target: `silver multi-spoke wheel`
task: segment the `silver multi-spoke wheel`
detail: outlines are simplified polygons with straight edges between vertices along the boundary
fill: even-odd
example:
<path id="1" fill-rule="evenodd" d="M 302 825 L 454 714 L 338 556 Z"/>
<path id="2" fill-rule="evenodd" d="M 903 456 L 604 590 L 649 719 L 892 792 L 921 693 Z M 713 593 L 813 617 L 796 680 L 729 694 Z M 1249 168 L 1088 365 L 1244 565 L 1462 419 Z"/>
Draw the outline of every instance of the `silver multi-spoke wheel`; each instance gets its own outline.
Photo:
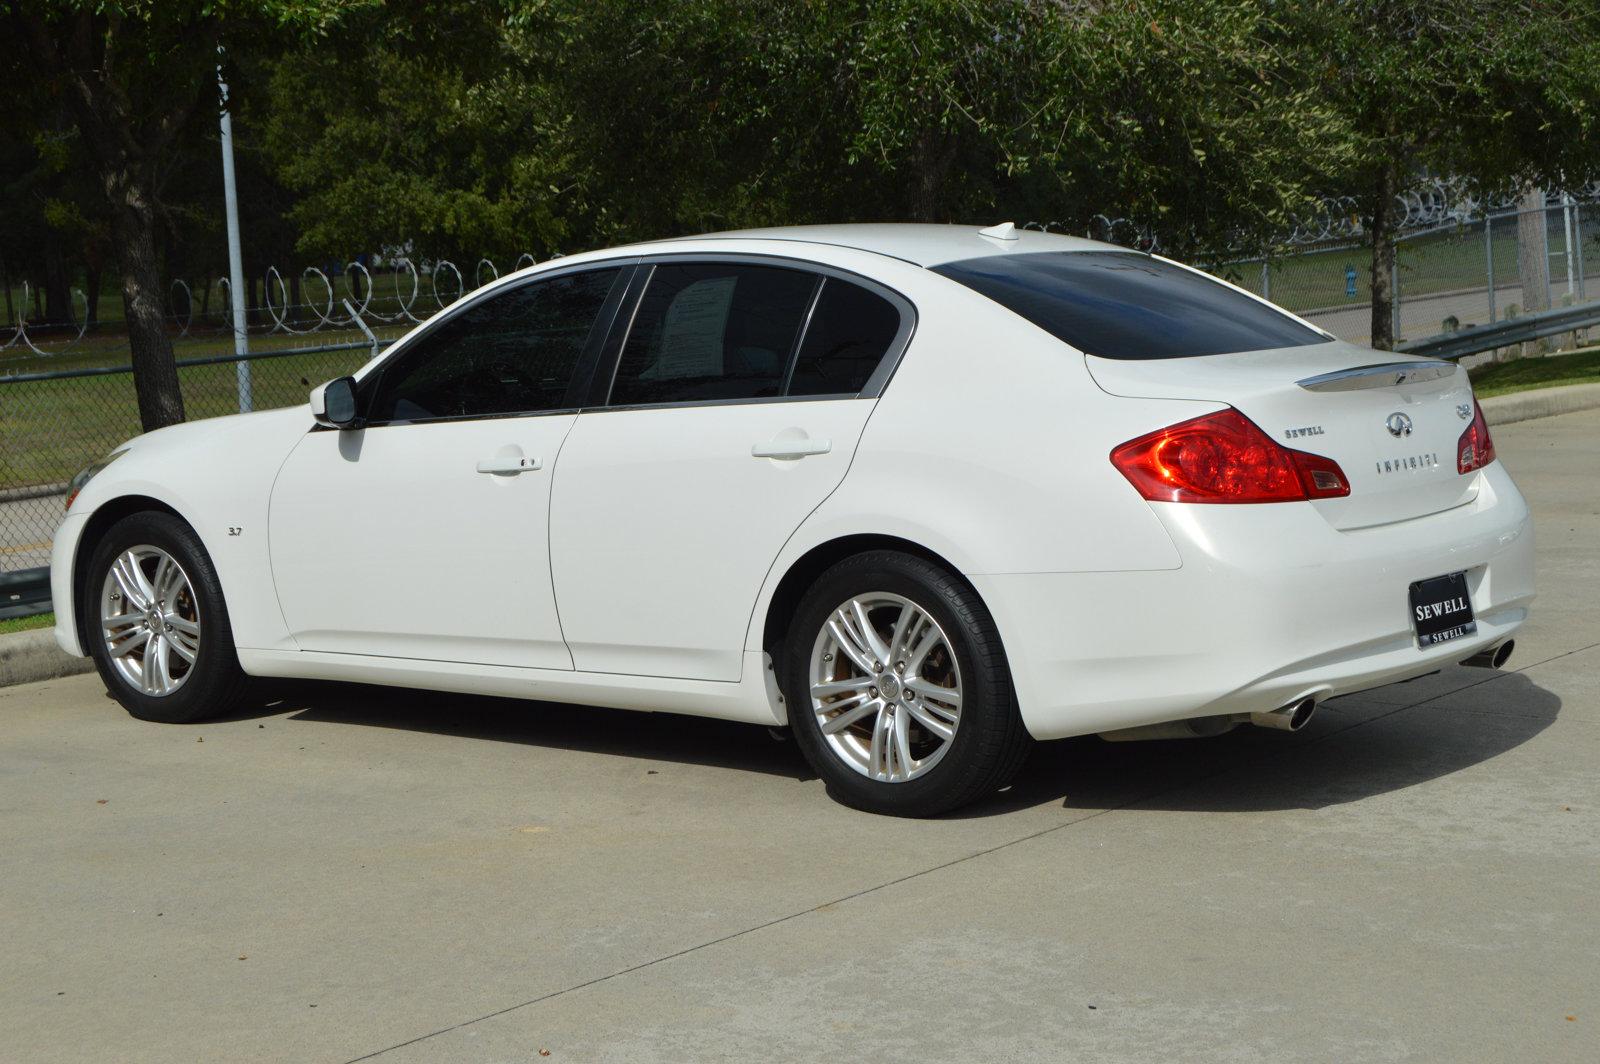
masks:
<path id="1" fill-rule="evenodd" d="M 905 597 L 883 591 L 853 596 L 831 612 L 814 642 L 808 678 L 812 710 L 826 743 L 845 764 L 873 780 L 896 783 L 915 779 L 932 769 L 949 750 L 960 721 L 962 702 L 961 670 L 947 636 L 929 613 Z"/>
<path id="2" fill-rule="evenodd" d="M 181 565 L 168 552 L 150 545 L 136 545 L 119 554 L 108 568 L 100 598 L 101 635 L 112 665 L 128 683 L 148 696 L 166 696 L 179 689 L 193 673 L 201 639 L 201 620 L 195 591 Z"/>

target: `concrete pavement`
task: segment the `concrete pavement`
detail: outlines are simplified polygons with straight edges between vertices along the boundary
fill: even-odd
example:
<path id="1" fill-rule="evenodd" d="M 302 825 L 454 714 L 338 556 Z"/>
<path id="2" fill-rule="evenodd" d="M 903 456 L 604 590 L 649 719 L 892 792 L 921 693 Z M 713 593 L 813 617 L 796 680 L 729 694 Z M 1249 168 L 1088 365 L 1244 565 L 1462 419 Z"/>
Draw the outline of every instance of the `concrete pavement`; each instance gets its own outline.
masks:
<path id="1" fill-rule="evenodd" d="M 699 720 L 347 687 L 282 687 L 237 720 L 181 728 L 129 720 L 88 676 L 0 690 L 0 1059 L 24 1061 L 725 1061 L 776 1060 L 1595 1061 L 1600 1050 L 1600 476 L 1600 410 L 1497 428 L 1497 448 L 1537 510 L 1541 598 L 1508 673 L 1464 669 L 1332 703 L 1303 734 L 1242 730 L 1216 740 L 1111 745 L 1090 738 L 1042 746 L 1009 793 L 948 820 L 915 823 L 868 817 L 832 804 L 793 749 L 755 728 Z"/>

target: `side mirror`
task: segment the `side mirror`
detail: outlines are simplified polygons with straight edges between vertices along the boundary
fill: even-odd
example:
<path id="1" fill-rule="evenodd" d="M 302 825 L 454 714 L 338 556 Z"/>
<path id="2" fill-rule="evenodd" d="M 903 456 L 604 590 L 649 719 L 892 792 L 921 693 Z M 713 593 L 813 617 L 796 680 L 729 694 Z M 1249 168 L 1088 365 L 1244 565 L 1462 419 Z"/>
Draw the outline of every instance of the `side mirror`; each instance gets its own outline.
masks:
<path id="1" fill-rule="evenodd" d="M 346 376 L 319 385 L 311 391 L 309 399 L 312 413 L 317 423 L 325 427 L 341 429 L 355 427 L 357 419 L 356 383 L 353 377 Z"/>

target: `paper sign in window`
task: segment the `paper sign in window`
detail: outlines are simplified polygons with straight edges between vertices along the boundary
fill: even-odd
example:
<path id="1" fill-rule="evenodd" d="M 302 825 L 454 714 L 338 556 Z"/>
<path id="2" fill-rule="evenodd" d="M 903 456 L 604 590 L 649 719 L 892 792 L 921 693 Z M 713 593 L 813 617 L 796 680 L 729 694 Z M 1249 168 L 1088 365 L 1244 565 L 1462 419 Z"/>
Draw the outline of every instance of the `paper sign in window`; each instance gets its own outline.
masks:
<path id="1" fill-rule="evenodd" d="M 657 360 L 652 367 L 640 375 L 641 379 L 673 379 L 718 376 L 723 373 L 724 338 L 737 277 L 727 276 L 696 281 L 679 292 L 666 313 L 661 329 Z"/>

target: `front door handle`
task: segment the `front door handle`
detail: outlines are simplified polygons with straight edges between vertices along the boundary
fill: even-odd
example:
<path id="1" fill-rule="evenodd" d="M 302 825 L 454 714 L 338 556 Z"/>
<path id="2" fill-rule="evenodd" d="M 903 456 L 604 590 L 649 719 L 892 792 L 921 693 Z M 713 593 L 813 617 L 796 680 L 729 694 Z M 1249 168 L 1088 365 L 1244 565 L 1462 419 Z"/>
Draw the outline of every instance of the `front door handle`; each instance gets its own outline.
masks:
<path id="1" fill-rule="evenodd" d="M 490 474 L 517 474 L 537 470 L 542 467 L 542 462 L 538 457 L 512 456 L 510 457 L 499 457 L 477 461 L 476 467 L 477 473 Z"/>
<path id="2" fill-rule="evenodd" d="M 827 439 L 803 439 L 775 440 L 764 445 L 753 445 L 751 451 L 752 457 L 785 460 L 795 460 L 806 456 L 825 454 L 831 452 L 831 441 Z"/>

